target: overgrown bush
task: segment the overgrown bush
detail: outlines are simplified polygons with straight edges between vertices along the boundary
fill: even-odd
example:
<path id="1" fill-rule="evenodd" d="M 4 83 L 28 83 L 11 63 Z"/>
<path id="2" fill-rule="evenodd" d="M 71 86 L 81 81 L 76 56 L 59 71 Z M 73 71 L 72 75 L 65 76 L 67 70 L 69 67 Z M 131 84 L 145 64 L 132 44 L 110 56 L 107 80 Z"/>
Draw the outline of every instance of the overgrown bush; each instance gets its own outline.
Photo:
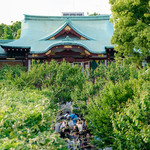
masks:
<path id="1" fill-rule="evenodd" d="M 4 65 L 0 70 L 0 80 L 6 79 L 9 80 L 15 79 L 15 78 L 20 76 L 21 74 L 21 72 L 25 72 L 26 68 L 19 65 L 15 66 Z"/>
<path id="2" fill-rule="evenodd" d="M 58 110 L 58 105 L 68 101 L 72 101 L 76 112 L 84 116 L 91 132 L 95 137 L 94 144 L 101 148 L 110 146 L 117 150 L 132 149 L 141 149 L 145 150 L 150 148 L 150 102 L 149 104 L 150 96 L 150 70 L 148 67 L 142 68 L 138 68 L 134 65 L 123 63 L 122 64 L 112 63 L 107 66 L 100 64 L 95 71 L 86 70 L 84 73 L 77 65 L 73 67 L 64 61 L 60 64 L 55 61 L 51 61 L 51 63 L 33 64 L 30 71 L 25 72 L 24 68 L 18 67 L 12 67 L 6 66 L 0 70 L 0 105 L 1 109 L 0 114 L 0 149 L 62 149 L 66 149 L 66 143 L 52 130 L 53 121 L 55 121 L 55 115 Z"/>
<path id="3" fill-rule="evenodd" d="M 65 142 L 59 138 L 60 137 L 56 134 L 55 134 L 52 128 L 52 124 L 54 120 L 57 108 L 58 107 L 51 104 L 51 100 L 46 97 L 41 93 L 37 90 L 25 89 L 23 91 L 19 91 L 15 88 L 10 90 L 7 89 L 7 87 L 4 87 L 0 89 L 0 105 L 1 109 L 0 114 L 0 149 L 11 149 L 9 148 L 18 149 L 55 149 L 65 149 Z"/>
<path id="4" fill-rule="evenodd" d="M 72 101 L 71 97 L 71 93 L 74 89 L 75 85 L 81 89 L 83 88 L 83 83 L 87 78 L 86 74 L 82 73 L 81 69 L 77 66 L 72 67 L 71 64 L 67 63 L 64 61 L 60 64 L 53 60 L 50 64 L 46 63 L 42 63 L 32 64 L 31 71 L 25 72 L 26 69 L 19 66 L 10 67 L 12 66 L 6 66 L 1 69 L 0 80 L 1 78 L 0 87 L 0 105 L 1 109 L 0 114 L 0 149 L 48 149 L 61 150 L 66 149 L 66 144 L 64 140 L 60 139 L 58 134 L 55 134 L 52 128 L 53 124 L 55 121 L 55 116 L 58 110 L 58 104 L 68 101 Z"/>
<path id="5" fill-rule="evenodd" d="M 138 68 L 134 65 L 129 65 L 125 63 L 121 64 L 113 63 L 107 66 L 101 65 L 93 72 L 95 73 L 91 76 L 96 78 L 94 85 L 90 80 L 85 82 L 83 90 L 76 88 L 74 92 L 72 93 L 72 97 L 74 97 L 75 101 L 74 105 L 79 108 L 77 111 L 81 113 L 85 116 L 88 126 L 93 134 L 102 140 L 93 142 L 100 147 L 110 146 L 116 149 L 149 149 L 149 145 L 150 141 L 148 140 L 144 140 L 144 136 L 149 140 L 149 132 L 150 126 L 145 122 L 143 123 L 144 119 L 149 120 L 148 115 L 149 117 L 150 107 L 145 105 L 147 109 L 146 112 L 142 109 L 145 108 L 138 105 L 143 101 L 142 95 L 146 92 L 147 93 L 146 100 L 148 101 L 149 97 L 149 93 L 150 81 L 150 75 L 149 68 Z M 133 114 L 128 116 L 136 117 L 136 111 L 138 116 L 141 112 L 141 121 L 142 123 L 139 128 L 132 122 L 134 121 L 127 116 L 124 123 L 123 118 L 127 109 L 135 109 Z M 140 134 L 142 131 L 145 132 L 142 134 Z M 144 111 L 146 116 L 143 115 Z M 146 127 L 146 130 L 142 130 Z M 131 103 L 131 108 L 129 107 Z M 139 120 L 135 122 L 140 122 Z"/>

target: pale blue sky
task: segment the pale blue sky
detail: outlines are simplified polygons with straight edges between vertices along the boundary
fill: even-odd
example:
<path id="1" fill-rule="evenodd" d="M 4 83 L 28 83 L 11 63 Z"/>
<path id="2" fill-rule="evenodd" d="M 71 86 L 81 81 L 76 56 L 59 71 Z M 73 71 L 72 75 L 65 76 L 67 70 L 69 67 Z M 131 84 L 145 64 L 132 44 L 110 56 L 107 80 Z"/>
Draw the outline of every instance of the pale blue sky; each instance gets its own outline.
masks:
<path id="1" fill-rule="evenodd" d="M 62 15 L 62 12 L 84 12 L 86 16 L 87 12 L 91 13 L 96 12 L 102 14 L 111 14 L 109 2 L 109 0 L 4 0 L 1 2 L 0 13 L 0 23 L 3 23 L 10 24 L 11 21 L 19 21 L 23 20 L 24 17 L 23 14 L 36 15 L 56 16 Z"/>

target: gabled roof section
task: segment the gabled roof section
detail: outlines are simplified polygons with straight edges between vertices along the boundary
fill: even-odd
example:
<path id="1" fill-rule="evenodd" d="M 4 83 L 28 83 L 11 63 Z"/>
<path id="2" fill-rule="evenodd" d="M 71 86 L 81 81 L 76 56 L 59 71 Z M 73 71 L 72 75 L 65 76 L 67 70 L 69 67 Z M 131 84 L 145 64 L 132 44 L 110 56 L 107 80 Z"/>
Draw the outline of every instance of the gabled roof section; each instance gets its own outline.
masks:
<path id="1" fill-rule="evenodd" d="M 42 39 L 43 40 L 53 40 L 57 38 L 63 34 L 64 33 L 71 33 L 75 36 L 82 40 L 93 40 L 93 39 L 89 37 L 80 31 L 74 26 L 70 20 L 71 19 L 67 19 L 67 21 L 55 31 L 48 36 Z"/>

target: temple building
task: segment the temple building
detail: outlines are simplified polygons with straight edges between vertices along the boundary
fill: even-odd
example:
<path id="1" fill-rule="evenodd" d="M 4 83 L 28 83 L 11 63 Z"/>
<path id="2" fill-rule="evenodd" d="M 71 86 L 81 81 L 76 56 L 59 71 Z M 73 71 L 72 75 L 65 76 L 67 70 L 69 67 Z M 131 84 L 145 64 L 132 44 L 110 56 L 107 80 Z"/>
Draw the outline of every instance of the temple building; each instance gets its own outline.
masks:
<path id="1" fill-rule="evenodd" d="M 40 16 L 24 15 L 24 19 L 21 25 L 21 35 L 20 39 L 16 40 L 0 40 L 0 68 L 4 64 L 9 64 L 13 65 L 18 64 L 28 67 L 29 70 L 32 60 L 38 60 L 42 62 L 48 61 L 49 62 L 53 59 L 60 62 L 64 59 L 68 62 L 72 63 L 72 65 L 76 64 L 81 65 L 83 69 L 87 67 L 95 69 L 97 63 L 103 63 L 107 66 L 108 61 L 114 61 L 114 48 L 110 41 L 113 34 L 113 26 L 110 20 L 110 15 L 88 16 L 80 16 L 82 15 L 74 16 L 66 16 L 68 15 L 60 16 Z"/>

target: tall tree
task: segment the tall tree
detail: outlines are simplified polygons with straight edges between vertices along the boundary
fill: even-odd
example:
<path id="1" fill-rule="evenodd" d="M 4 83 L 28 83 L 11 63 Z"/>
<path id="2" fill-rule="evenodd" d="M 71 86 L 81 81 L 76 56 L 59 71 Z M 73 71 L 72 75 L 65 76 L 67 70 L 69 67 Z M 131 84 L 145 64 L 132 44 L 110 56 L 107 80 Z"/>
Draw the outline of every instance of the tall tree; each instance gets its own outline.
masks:
<path id="1" fill-rule="evenodd" d="M 138 62 L 136 61 L 141 61 L 146 57 L 150 56 L 150 6 L 150 1 L 148 0 L 110 0 L 112 15 L 111 20 L 114 26 L 114 33 L 111 42 L 115 45 L 115 49 L 117 52 L 116 57 L 118 60 L 123 56 L 126 58 L 128 58 L 133 61 Z"/>
<path id="2" fill-rule="evenodd" d="M 13 34 L 12 32 L 13 36 L 14 40 L 17 36 L 18 38 L 18 34 L 20 35 L 20 33 L 19 33 L 20 31 L 17 31 L 21 29 L 21 22 L 19 21 L 15 21 L 17 22 L 12 22 L 11 28 L 13 32 Z M 19 36 L 19 37 L 20 37 L 20 36 Z"/>
<path id="3" fill-rule="evenodd" d="M 10 27 L 9 26 L 5 26 L 4 29 L 4 34 L 3 35 L 4 39 L 13 39 L 12 31 Z"/>
<path id="4" fill-rule="evenodd" d="M 17 36 L 16 34 L 15 39 L 19 39 L 21 34 L 21 29 L 18 29 L 17 32 Z"/>
<path id="5" fill-rule="evenodd" d="M 3 23 L 1 24 L 0 25 L 0 39 L 18 39 L 20 37 L 21 27 L 21 22 L 19 21 L 15 21 L 17 22 L 12 22 L 12 24 L 11 25 L 7 25 Z"/>
<path id="6" fill-rule="evenodd" d="M 1 24 L 0 25 L 0 39 L 3 39 L 4 29 L 5 26 L 7 26 L 3 23 Z"/>

